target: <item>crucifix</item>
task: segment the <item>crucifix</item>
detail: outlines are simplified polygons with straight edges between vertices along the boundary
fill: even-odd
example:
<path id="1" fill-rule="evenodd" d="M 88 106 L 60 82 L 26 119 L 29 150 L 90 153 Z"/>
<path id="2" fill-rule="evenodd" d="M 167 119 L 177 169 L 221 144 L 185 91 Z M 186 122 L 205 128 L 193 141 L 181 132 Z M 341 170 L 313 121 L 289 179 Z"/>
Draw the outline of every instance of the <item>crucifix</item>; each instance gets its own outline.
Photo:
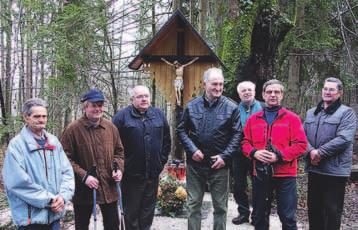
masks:
<path id="1" fill-rule="evenodd" d="M 184 88 L 183 78 L 184 70 L 185 67 L 193 63 L 197 60 L 199 59 L 199 57 L 195 57 L 195 58 L 185 64 L 181 64 L 180 62 L 176 60 L 172 63 L 165 59 L 166 58 L 162 58 L 160 59 L 170 66 L 174 67 L 175 71 L 176 77 L 173 83 L 174 83 L 174 85 L 176 100 L 178 106 L 181 106 L 181 98 L 182 93 L 181 93 Z"/>

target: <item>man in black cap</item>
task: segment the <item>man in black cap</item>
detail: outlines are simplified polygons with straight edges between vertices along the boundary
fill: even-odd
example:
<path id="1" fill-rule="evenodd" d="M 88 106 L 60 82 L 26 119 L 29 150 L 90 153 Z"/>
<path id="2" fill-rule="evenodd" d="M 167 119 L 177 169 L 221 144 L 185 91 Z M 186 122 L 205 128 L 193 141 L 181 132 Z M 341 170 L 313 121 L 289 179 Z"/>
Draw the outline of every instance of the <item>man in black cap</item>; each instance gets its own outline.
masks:
<path id="1" fill-rule="evenodd" d="M 96 203 L 100 206 L 103 218 L 104 230 L 114 230 L 119 228 L 119 222 L 117 208 L 116 204 L 118 195 L 116 189 L 116 182 L 121 180 L 124 166 L 124 155 L 123 146 L 117 128 L 109 121 L 103 118 L 103 111 L 105 99 L 103 93 L 95 89 L 90 89 L 81 99 L 83 111 L 84 115 L 79 119 L 74 121 L 68 125 L 61 138 L 61 142 L 74 170 L 76 183 L 75 194 L 73 198 L 75 218 L 75 228 L 82 230 L 88 229 L 89 221 L 91 214 L 93 202 L 92 193 L 96 189 Z M 112 167 L 114 161 L 119 165 L 120 170 L 114 171 Z"/>

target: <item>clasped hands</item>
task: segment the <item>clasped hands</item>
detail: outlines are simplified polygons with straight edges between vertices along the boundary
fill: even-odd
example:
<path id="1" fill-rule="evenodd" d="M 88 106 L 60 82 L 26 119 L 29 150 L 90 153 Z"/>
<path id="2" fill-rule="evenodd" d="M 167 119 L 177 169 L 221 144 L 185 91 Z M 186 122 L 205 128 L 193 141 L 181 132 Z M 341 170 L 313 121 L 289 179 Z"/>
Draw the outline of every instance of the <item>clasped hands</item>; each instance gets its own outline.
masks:
<path id="1" fill-rule="evenodd" d="M 211 159 L 216 162 L 210 167 L 213 169 L 219 169 L 224 167 L 225 166 L 225 162 L 221 157 L 220 155 L 214 155 L 216 156 L 211 156 Z M 193 153 L 192 158 L 194 161 L 201 162 L 204 158 L 204 154 L 200 151 L 202 150 L 198 150 Z"/>

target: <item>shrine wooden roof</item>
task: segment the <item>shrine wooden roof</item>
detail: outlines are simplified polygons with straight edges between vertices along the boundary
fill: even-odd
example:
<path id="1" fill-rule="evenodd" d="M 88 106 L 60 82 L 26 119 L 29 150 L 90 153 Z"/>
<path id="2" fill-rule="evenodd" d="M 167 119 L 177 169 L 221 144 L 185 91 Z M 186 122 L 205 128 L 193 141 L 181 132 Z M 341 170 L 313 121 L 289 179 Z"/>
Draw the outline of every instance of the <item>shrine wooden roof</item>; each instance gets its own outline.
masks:
<path id="1" fill-rule="evenodd" d="M 131 62 L 128 66 L 134 70 L 138 70 L 143 63 L 158 62 L 163 58 L 171 62 L 176 60 L 182 63 L 187 63 L 195 57 L 200 57 L 196 62 L 217 63 L 225 68 L 225 67 L 219 58 L 185 17 L 179 9 L 177 9 L 168 20 L 154 36 Z M 168 46 L 160 48 L 169 43 L 174 43 L 175 48 L 168 48 Z M 190 45 L 187 43 L 195 43 L 195 45 Z M 172 36 L 174 32 L 176 36 Z"/>

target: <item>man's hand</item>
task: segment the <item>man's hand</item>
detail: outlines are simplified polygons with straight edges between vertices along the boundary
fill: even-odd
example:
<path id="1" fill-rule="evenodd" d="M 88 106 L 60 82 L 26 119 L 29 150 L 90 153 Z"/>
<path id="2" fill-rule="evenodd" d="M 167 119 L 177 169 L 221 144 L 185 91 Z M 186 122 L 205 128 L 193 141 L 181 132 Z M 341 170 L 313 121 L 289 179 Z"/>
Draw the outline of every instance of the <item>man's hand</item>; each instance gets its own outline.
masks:
<path id="1" fill-rule="evenodd" d="M 278 161 L 276 154 L 267 150 L 263 149 L 264 150 L 258 150 L 253 154 L 254 158 L 264 163 L 270 164 L 275 162 Z"/>
<path id="2" fill-rule="evenodd" d="M 212 156 L 211 159 L 215 160 L 215 163 L 210 167 L 213 169 L 219 169 L 225 166 L 225 162 L 221 157 L 220 155 L 214 155 L 216 156 Z"/>
<path id="3" fill-rule="evenodd" d="M 51 211 L 55 212 L 59 212 L 63 211 L 64 207 L 65 207 L 64 203 L 64 199 L 60 195 L 56 195 L 52 200 L 52 202 L 50 206 L 51 210 Z"/>
<path id="4" fill-rule="evenodd" d="M 94 177 L 90 175 L 89 175 L 86 180 L 85 183 L 89 188 L 94 189 L 98 189 L 98 185 L 99 181 Z"/>
<path id="5" fill-rule="evenodd" d="M 202 150 L 198 150 L 194 152 L 192 156 L 192 158 L 194 161 L 201 162 L 204 158 L 204 154 L 200 151 Z"/>
<path id="6" fill-rule="evenodd" d="M 312 149 L 314 150 L 311 150 L 310 154 L 311 164 L 314 165 L 318 165 L 321 159 L 321 157 L 317 149 Z"/>
<path id="7" fill-rule="evenodd" d="M 119 169 L 115 171 L 113 169 L 112 173 L 112 177 L 116 182 L 120 182 L 122 178 L 122 173 Z"/>

